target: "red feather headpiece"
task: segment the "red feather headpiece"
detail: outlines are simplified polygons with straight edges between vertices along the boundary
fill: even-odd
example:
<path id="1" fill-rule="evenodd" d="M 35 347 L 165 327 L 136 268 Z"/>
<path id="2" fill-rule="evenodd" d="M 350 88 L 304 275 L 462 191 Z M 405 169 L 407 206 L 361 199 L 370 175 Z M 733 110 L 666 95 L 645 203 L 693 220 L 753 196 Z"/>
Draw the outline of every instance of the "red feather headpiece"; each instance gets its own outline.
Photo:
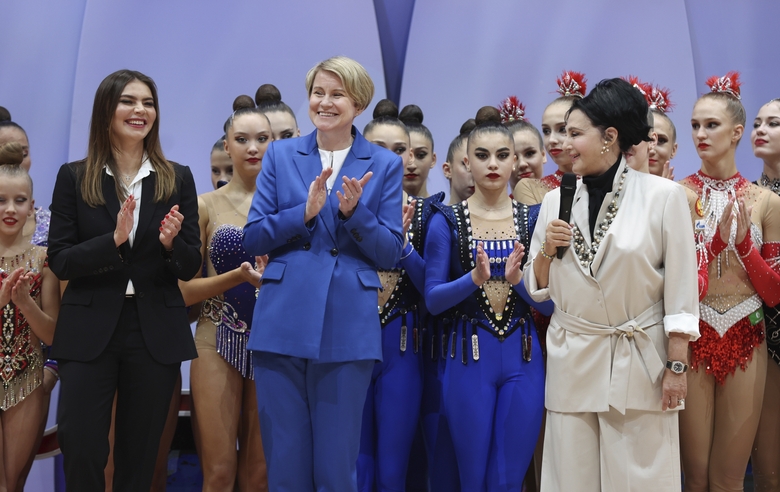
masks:
<path id="1" fill-rule="evenodd" d="M 713 93 L 727 93 L 738 99 L 741 99 L 740 90 L 741 83 L 739 80 L 739 73 L 735 71 L 730 71 L 725 75 L 720 77 L 716 76 L 713 76 L 707 79 L 707 85 Z"/>
<path id="2" fill-rule="evenodd" d="M 648 97 L 648 93 L 653 89 L 651 85 L 641 81 L 636 76 L 630 75 L 627 77 L 621 77 L 626 81 L 632 86 L 641 92 L 645 99 L 649 98 Z M 649 99 L 648 102 L 649 105 Z"/>
<path id="3" fill-rule="evenodd" d="M 524 113 L 525 115 L 525 107 L 516 96 L 509 96 L 498 106 L 501 116 L 502 123 L 507 123 L 515 121 L 525 120 Z"/>
<path id="4" fill-rule="evenodd" d="M 659 86 L 654 86 L 646 96 L 650 109 L 656 109 L 664 113 L 670 112 L 673 105 L 669 98 L 670 90 Z"/>
<path id="5" fill-rule="evenodd" d="M 564 71 L 560 77 L 556 79 L 558 87 L 557 92 L 565 97 L 572 96 L 580 97 L 581 98 L 585 96 L 587 81 L 583 73 L 571 71 Z"/>

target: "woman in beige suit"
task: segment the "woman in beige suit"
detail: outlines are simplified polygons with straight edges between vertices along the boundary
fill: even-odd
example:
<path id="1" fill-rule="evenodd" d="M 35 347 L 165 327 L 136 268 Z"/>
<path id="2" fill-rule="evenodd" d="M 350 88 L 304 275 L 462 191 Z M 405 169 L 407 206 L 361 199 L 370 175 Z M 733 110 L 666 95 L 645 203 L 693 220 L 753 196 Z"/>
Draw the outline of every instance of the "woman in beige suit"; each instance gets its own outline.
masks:
<path id="1" fill-rule="evenodd" d="M 553 299 L 555 307 L 547 335 L 546 425 L 541 487 L 542 491 L 680 491 L 680 474 L 677 411 L 685 402 L 688 341 L 698 337 L 697 274 L 692 228 L 686 214 L 687 202 L 683 188 L 673 182 L 627 168 L 621 153 L 648 137 L 647 104 L 641 94 L 620 78 L 601 81 L 586 98 L 575 101 L 567 116 L 564 149 L 572 159 L 574 172 L 584 177 L 577 187 L 572 208 L 572 225 L 558 219 L 560 191 L 556 189 L 545 196 L 530 249 L 530 259 L 525 268 L 526 288 L 535 300 Z M 567 248 L 562 259 L 555 259 L 557 247 Z"/>

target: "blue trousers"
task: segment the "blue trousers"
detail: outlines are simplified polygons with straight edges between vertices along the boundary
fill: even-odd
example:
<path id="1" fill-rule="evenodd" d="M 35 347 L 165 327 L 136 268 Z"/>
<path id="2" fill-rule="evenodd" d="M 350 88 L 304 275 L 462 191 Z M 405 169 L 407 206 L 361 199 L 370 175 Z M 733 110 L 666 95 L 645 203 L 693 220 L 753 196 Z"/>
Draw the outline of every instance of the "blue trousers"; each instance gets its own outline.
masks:
<path id="1" fill-rule="evenodd" d="M 333 363 L 317 363 L 311 360 L 264 352 L 253 352 L 253 360 L 262 438 L 267 465 L 269 490 L 276 492 L 357 492 L 356 469 L 360 437 L 361 418 L 367 388 L 375 361 L 367 360 Z"/>
<path id="2" fill-rule="evenodd" d="M 502 342 L 482 329 L 478 329 L 480 356 L 478 361 L 473 361 L 471 345 L 471 326 L 467 324 L 467 365 L 461 362 L 461 333 L 459 328 L 455 358 L 447 358 L 443 386 L 445 412 L 449 422 L 460 474 L 461 485 L 463 492 L 521 492 L 525 473 L 531 461 L 540 431 L 544 407 L 544 364 L 535 328 L 531 328 L 533 350 L 531 362 L 524 361 L 522 356 L 521 333 L 515 332 Z"/>
<path id="3" fill-rule="evenodd" d="M 431 492 L 460 492 L 459 473 L 448 422 L 444 410 L 442 390 L 443 377 L 447 360 L 442 353 L 442 329 L 438 326 L 428 326 L 428 336 L 424 339 L 423 350 L 423 394 L 421 416 L 421 420 L 428 459 L 428 473 Z M 451 331 L 451 326 L 447 325 L 446 329 Z"/>
<path id="4" fill-rule="evenodd" d="M 383 361 L 375 364 L 365 402 L 357 468 L 358 476 L 358 489 L 362 492 L 402 492 L 406 490 L 406 475 L 412 445 L 418 426 L 423 385 L 422 381 L 421 352 L 415 353 L 413 344 L 412 327 L 413 323 L 409 323 L 406 350 L 400 351 L 401 327 L 403 323 L 403 315 L 389 322 L 382 330 Z M 409 321 L 417 317 L 409 316 Z"/>

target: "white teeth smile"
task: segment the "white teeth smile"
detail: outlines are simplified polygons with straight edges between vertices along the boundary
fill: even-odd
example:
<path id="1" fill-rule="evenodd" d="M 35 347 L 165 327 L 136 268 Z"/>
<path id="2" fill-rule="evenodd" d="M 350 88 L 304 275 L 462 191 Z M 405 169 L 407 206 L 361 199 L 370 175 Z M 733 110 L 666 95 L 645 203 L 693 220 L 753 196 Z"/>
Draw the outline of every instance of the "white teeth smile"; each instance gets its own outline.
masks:
<path id="1" fill-rule="evenodd" d="M 145 124 L 144 120 L 127 120 L 128 123 L 132 125 L 143 125 Z"/>
<path id="2" fill-rule="evenodd" d="M 317 113 L 321 116 L 327 116 L 325 117 L 335 116 L 335 113 L 318 112 L 320 113 Z"/>

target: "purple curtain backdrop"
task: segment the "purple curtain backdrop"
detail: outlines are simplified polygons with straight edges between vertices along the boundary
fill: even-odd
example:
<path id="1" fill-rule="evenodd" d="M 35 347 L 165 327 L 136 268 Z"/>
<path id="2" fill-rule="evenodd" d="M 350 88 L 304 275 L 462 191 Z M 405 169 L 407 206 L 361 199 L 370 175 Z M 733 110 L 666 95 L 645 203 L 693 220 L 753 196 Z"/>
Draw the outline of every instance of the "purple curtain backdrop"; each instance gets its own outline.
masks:
<path id="1" fill-rule="evenodd" d="M 741 71 L 748 126 L 762 104 L 779 95 L 777 65 L 767 39 L 780 16 L 780 3 L 770 0 L 748 2 L 680 0 L 632 2 L 562 0 L 558 2 L 499 0 L 492 2 L 418 0 L 330 1 L 293 0 L 288 2 L 148 0 L 105 2 L 74 0 L 64 3 L 31 0 L 0 2 L 3 35 L 0 44 L 0 102 L 29 133 L 37 203 L 48 206 L 58 165 L 84 156 L 92 101 L 97 84 L 110 72 L 124 67 L 139 70 L 156 79 L 160 95 L 162 140 L 167 157 L 192 167 L 201 193 L 210 190 L 208 155 L 237 94 L 252 94 L 261 83 L 275 83 L 297 115 L 303 134 L 311 131 L 304 85 L 305 72 L 319 60 L 342 53 L 364 63 L 377 87 L 374 103 L 385 97 L 420 105 L 435 139 L 439 165 L 461 123 L 485 104 L 495 104 L 514 93 L 526 104 L 528 120 L 539 126 L 543 109 L 554 97 L 554 80 L 564 68 L 585 72 L 591 85 L 604 77 L 631 75 L 671 88 L 675 109 L 670 115 L 677 126 L 680 146 L 674 162 L 678 179 L 699 168 L 687 121 L 708 76 L 734 70 Z M 51 459 L 36 462 L 26 491 L 54 491 Z M 760 175 L 761 163 L 754 158 L 746 137 L 736 156 L 742 173 L 751 180 Z M 430 192 L 447 189 L 439 167 L 431 175 Z M 360 130 L 369 119 L 373 104 L 356 122 Z"/>

